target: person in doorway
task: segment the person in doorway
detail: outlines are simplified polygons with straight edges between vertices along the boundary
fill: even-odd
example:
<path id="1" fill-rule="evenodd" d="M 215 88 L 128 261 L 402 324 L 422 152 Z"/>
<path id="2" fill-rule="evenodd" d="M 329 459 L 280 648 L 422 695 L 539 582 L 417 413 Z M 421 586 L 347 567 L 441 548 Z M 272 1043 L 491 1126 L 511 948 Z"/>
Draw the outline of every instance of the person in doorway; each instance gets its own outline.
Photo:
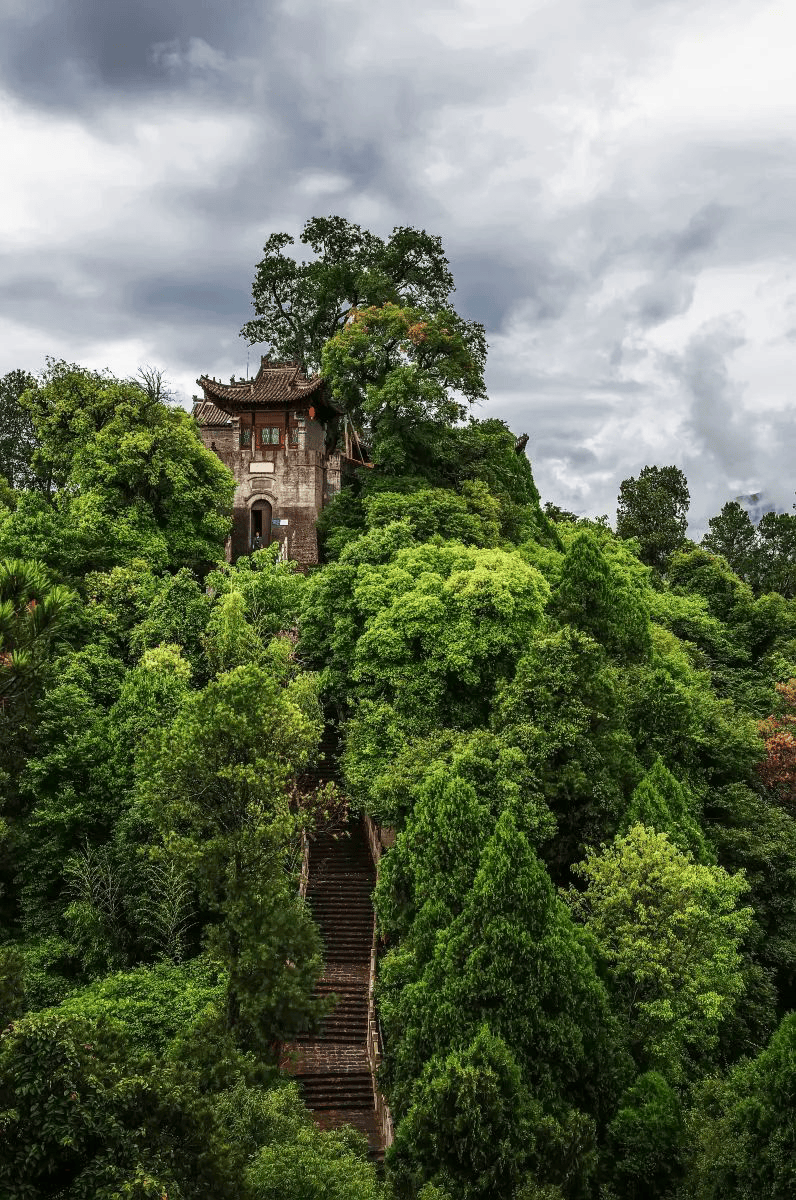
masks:
<path id="1" fill-rule="evenodd" d="M 257 551 L 263 549 L 263 541 L 260 533 L 258 531 L 253 538 L 252 547 L 253 551 Z"/>

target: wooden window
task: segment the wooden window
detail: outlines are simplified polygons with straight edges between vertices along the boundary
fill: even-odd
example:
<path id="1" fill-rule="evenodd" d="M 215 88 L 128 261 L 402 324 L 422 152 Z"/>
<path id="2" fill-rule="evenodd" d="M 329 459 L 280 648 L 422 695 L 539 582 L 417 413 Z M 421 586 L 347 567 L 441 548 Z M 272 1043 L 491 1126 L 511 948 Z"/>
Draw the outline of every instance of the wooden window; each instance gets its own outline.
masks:
<path id="1" fill-rule="evenodd" d="M 239 441 L 240 448 L 250 448 L 252 443 L 252 430 L 250 426 L 241 425 L 240 430 L 240 443 Z"/>
<path id="2" fill-rule="evenodd" d="M 261 446 L 266 446 L 273 445 L 278 446 L 280 443 L 280 428 L 277 426 L 263 426 L 260 430 L 260 442 Z"/>

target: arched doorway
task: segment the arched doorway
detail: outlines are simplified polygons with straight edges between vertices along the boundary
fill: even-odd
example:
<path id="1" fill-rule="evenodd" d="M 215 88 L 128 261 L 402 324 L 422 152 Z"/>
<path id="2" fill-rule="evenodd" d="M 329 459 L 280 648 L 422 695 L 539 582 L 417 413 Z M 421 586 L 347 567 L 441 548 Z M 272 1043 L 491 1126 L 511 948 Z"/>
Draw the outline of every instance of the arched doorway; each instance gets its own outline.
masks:
<path id="1" fill-rule="evenodd" d="M 259 499 L 252 504 L 250 510 L 250 522 L 249 549 L 255 548 L 255 539 L 259 539 L 261 549 L 269 545 L 271 537 L 272 505 L 266 500 Z"/>

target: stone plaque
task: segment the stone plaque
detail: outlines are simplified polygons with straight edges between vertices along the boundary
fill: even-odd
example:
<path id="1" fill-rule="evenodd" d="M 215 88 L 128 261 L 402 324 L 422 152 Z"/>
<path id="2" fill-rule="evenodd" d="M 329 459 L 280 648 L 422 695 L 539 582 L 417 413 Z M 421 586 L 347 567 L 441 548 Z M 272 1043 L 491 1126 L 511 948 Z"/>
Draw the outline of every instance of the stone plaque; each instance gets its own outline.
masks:
<path id="1" fill-rule="evenodd" d="M 250 463 L 249 470 L 251 474 L 274 474 L 274 463 L 272 459 L 267 461 L 253 461 Z"/>

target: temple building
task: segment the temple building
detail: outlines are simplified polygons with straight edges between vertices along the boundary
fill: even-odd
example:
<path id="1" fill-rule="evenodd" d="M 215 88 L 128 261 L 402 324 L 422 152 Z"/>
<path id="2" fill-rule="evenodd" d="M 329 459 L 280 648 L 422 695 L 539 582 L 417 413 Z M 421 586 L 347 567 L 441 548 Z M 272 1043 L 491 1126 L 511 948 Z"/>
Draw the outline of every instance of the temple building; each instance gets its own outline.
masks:
<path id="1" fill-rule="evenodd" d="M 284 555 L 306 568 L 319 562 L 315 522 L 323 506 L 339 490 L 341 470 L 346 454 L 336 450 L 343 412 L 332 399 L 325 381 L 319 375 L 308 379 L 295 361 L 272 361 L 264 355 L 256 378 L 223 383 L 203 375 L 197 380 L 205 397 L 195 402 L 193 412 L 199 424 L 202 440 L 232 470 L 237 484 L 234 500 L 233 528 L 226 555 L 233 562 L 256 546 L 279 541 Z"/>

